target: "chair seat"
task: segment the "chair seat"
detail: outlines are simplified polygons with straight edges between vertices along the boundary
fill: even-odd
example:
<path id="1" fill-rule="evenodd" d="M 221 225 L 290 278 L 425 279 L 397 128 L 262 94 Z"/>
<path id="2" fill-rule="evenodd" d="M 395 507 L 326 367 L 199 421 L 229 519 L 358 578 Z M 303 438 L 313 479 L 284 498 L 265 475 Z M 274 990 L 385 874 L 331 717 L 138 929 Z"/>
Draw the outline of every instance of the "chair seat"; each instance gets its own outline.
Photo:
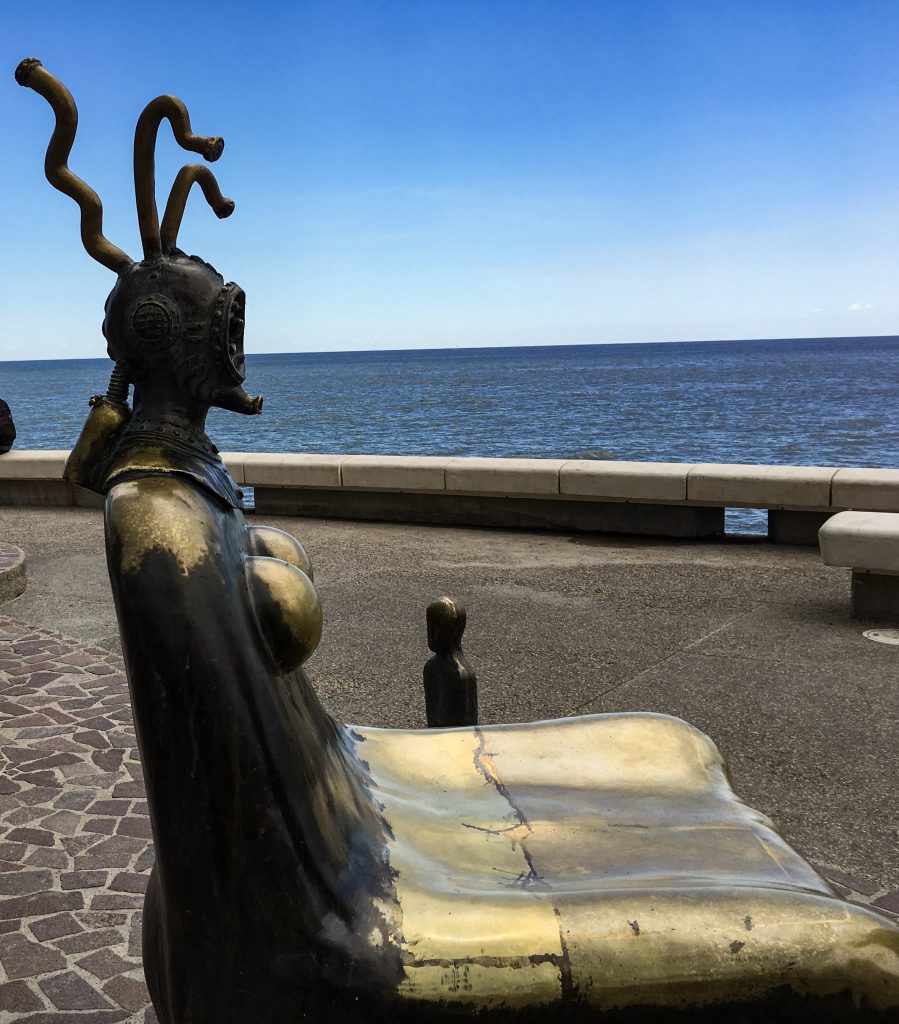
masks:
<path id="1" fill-rule="evenodd" d="M 709 739 L 683 721 L 651 713 L 590 716 L 532 724 L 419 731 L 349 727 L 360 758 L 366 762 L 391 835 L 388 848 L 401 918 L 395 925 L 406 963 L 400 996 L 417 1001 L 478 1005 L 481 1009 L 548 1005 L 565 999 L 602 1008 L 750 1001 L 785 987 L 797 993 L 824 996 L 845 990 L 875 1006 L 899 1005 L 899 929 L 882 915 L 844 902 L 776 832 L 767 818 L 743 804 L 730 790 L 722 757 Z"/>

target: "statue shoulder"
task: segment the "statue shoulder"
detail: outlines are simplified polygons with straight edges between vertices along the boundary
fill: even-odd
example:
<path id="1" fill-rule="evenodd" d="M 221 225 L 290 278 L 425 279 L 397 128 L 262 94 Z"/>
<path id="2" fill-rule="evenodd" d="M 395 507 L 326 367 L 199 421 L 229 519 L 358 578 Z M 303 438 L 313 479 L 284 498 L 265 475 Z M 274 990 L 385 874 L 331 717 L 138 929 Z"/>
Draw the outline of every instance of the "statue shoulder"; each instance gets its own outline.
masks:
<path id="1" fill-rule="evenodd" d="M 158 565 L 167 561 L 181 573 L 187 573 L 215 555 L 220 549 L 220 538 L 234 528 L 233 513 L 202 489 L 188 480 L 172 475 L 147 475 L 121 481 L 108 490 L 105 507 L 105 522 L 109 557 L 120 572 L 127 573 L 141 568 L 149 557 Z"/>
<path id="2" fill-rule="evenodd" d="M 268 526 L 246 526 L 242 515 L 229 508 L 202 487 L 179 475 L 140 475 L 115 484 L 107 494 L 105 510 L 109 569 L 115 593 L 144 601 L 162 600 L 170 612 L 176 606 L 179 614 L 210 599 L 226 602 L 250 615 L 273 669 L 281 676 L 299 667 L 315 650 L 322 632 L 322 609 L 313 584 L 311 563 L 301 544 L 292 535 Z M 213 599 L 210 583 L 217 588 Z"/>

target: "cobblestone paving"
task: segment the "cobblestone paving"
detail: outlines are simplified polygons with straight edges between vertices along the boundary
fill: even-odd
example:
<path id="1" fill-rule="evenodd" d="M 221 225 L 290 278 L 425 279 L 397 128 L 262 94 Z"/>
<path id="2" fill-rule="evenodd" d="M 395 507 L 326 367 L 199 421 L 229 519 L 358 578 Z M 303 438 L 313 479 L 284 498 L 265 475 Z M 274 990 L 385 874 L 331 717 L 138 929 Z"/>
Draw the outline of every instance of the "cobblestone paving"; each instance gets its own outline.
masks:
<path id="1" fill-rule="evenodd" d="M 153 858 L 150 826 L 121 657 L 103 649 L 0 617 L 0 1023 L 33 1024 L 156 1024 L 141 971 L 140 927 L 143 895 Z M 817 869 L 851 900 L 899 915 L 899 891 L 843 872 L 837 866 L 817 864 Z"/>
<path id="2" fill-rule="evenodd" d="M 150 829 L 122 662 L 107 651 L 0 618 L 0 967 L 0 1021 L 21 1024 L 116 1024 L 155 1024 L 140 966 L 140 932 L 143 895 L 153 858 Z"/>

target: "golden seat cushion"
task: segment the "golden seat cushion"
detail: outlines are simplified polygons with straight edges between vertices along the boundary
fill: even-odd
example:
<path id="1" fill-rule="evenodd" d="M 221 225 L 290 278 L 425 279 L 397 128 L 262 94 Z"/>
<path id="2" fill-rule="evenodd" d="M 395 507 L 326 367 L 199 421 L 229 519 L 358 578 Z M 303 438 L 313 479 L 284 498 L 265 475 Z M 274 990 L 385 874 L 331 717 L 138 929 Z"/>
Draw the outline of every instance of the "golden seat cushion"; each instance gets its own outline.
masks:
<path id="1" fill-rule="evenodd" d="M 495 1007 L 532 1006 L 568 999 L 602 1008 L 728 1002 L 759 998 L 782 987 L 821 997 L 846 990 L 872 1007 L 899 1006 L 899 929 L 880 914 L 844 902 L 779 835 L 767 818 L 743 804 L 730 790 L 722 757 L 709 739 L 683 721 L 653 713 L 590 716 L 545 723 L 423 731 L 352 728 L 358 755 L 367 764 L 389 831 L 388 852 L 402 919 L 396 923 L 406 965 L 401 994 L 411 999 Z"/>

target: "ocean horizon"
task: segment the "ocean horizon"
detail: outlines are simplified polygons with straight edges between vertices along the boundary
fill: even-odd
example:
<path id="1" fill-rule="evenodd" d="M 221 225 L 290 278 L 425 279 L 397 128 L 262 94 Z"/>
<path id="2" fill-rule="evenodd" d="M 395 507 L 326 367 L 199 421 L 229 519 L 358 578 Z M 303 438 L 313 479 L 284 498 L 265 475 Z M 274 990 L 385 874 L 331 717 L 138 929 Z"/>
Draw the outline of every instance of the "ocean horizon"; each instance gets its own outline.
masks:
<path id="1" fill-rule="evenodd" d="M 251 358 L 264 358 L 288 356 L 302 356 L 353 355 L 374 353 L 387 354 L 439 352 L 513 350 L 544 349 L 589 349 L 598 347 L 607 348 L 654 345 L 715 345 L 769 343 L 828 342 L 872 342 L 896 339 L 899 335 L 830 335 L 805 338 L 780 337 L 776 338 L 762 338 L 678 339 L 576 343 L 522 344 L 462 345 L 383 348 L 351 348 L 263 352 L 253 352 Z M 106 361 L 103 357 L 85 356 L 60 359 L 53 357 L 42 357 L 26 360 L 0 358 L 0 366 L 28 363 L 69 363 Z"/>
<path id="2" fill-rule="evenodd" d="M 673 462 L 736 462 L 799 465 L 890 467 L 899 464 L 899 336 L 711 341 L 248 354 L 246 390 L 266 397 L 262 416 L 246 417 L 213 409 L 208 420 L 208 433 L 222 450 L 591 459 Z M 0 396 L 10 404 L 18 432 L 16 448 L 71 448 L 81 430 L 92 394 L 104 391 L 112 363 L 106 358 L 0 362 Z"/>

